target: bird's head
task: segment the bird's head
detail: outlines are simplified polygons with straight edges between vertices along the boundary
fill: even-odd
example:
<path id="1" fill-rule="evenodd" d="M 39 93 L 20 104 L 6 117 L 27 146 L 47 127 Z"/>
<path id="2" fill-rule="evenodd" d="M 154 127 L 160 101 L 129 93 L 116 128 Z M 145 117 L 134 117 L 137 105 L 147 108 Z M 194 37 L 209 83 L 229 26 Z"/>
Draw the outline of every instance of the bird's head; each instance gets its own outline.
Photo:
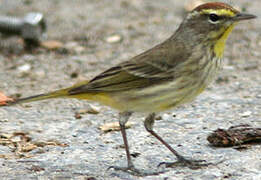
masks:
<path id="1" fill-rule="evenodd" d="M 213 45 L 216 55 L 222 56 L 226 40 L 229 34 L 233 29 L 235 24 L 240 21 L 245 20 L 256 18 L 256 16 L 249 14 L 245 14 L 240 12 L 234 8 L 227 4 L 218 2 L 212 3 L 206 3 L 197 7 L 189 13 L 183 22 L 178 31 L 188 31 L 184 33 L 187 34 L 191 41 L 193 38 L 193 42 L 203 43 L 207 43 Z"/>

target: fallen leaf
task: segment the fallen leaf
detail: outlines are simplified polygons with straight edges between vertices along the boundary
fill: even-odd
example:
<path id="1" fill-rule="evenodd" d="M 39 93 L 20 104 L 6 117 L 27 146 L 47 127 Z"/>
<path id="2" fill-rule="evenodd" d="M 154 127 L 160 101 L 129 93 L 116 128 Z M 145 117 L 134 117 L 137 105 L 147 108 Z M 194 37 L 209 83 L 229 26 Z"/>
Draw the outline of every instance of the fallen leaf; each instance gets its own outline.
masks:
<path id="1" fill-rule="evenodd" d="M 14 158 L 14 155 L 10 154 L 0 154 L 0 158 L 3 159 L 10 159 Z"/>
<path id="2" fill-rule="evenodd" d="M 10 148 L 13 153 L 14 151 L 14 155 L 6 156 L 8 155 L 0 155 L 0 158 L 11 159 L 11 157 L 14 158 L 28 158 L 32 157 L 29 152 L 39 147 L 42 147 L 50 145 L 55 146 L 59 146 L 64 147 L 68 146 L 67 144 L 59 142 L 56 140 L 49 140 L 45 142 L 37 141 L 32 141 L 32 139 L 29 135 L 29 133 L 23 132 L 15 132 L 11 134 L 3 133 L 4 134 L 0 134 L 0 145 L 6 146 Z"/>
<path id="3" fill-rule="evenodd" d="M 21 149 L 21 152 L 29 152 L 37 148 L 38 146 L 34 144 L 30 143 L 27 143 L 23 145 Z"/>
<path id="4" fill-rule="evenodd" d="M 112 123 L 107 123 L 99 127 L 99 130 L 100 128 L 103 132 L 118 131 L 120 130 L 120 127 L 119 122 L 110 122 Z M 131 122 L 127 122 L 125 126 L 127 130 L 127 128 L 129 128 L 135 124 Z"/>
<path id="5" fill-rule="evenodd" d="M 4 95 L 4 94 L 0 92 L 0 106 L 7 105 L 7 102 L 14 101 L 13 99 Z"/>
<path id="6" fill-rule="evenodd" d="M 45 41 L 41 43 L 41 46 L 47 49 L 52 50 L 58 49 L 63 47 L 63 43 L 59 41 L 53 40 L 47 40 L 49 41 Z"/>

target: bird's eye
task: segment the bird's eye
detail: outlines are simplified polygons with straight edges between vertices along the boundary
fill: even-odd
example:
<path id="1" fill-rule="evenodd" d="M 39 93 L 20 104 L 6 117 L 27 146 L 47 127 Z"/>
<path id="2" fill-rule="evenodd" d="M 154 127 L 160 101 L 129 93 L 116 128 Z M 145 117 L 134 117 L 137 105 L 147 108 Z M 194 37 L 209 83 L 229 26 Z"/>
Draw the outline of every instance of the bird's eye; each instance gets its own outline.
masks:
<path id="1" fill-rule="evenodd" d="M 210 21 L 214 23 L 215 23 L 219 20 L 219 16 L 215 14 L 210 14 L 209 17 Z"/>

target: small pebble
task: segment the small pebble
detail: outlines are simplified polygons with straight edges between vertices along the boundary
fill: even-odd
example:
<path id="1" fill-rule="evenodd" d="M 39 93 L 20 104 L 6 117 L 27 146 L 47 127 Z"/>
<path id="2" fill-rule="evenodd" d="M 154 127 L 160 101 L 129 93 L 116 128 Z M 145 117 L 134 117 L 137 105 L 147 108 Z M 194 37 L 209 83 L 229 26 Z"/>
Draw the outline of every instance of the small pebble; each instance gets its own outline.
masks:
<path id="1" fill-rule="evenodd" d="M 168 114 L 163 114 L 162 116 L 162 120 L 168 120 L 171 116 Z"/>
<path id="2" fill-rule="evenodd" d="M 100 112 L 100 110 L 101 108 L 97 106 L 95 106 L 91 104 L 90 105 L 88 111 L 89 114 L 99 114 Z"/>
<path id="3" fill-rule="evenodd" d="M 95 106 L 91 104 L 90 104 L 88 108 L 79 110 L 77 113 L 80 114 L 87 114 L 85 113 L 94 114 L 99 114 L 100 112 L 100 110 L 101 108 L 97 106 Z"/>
<path id="4" fill-rule="evenodd" d="M 155 120 L 162 120 L 162 116 L 156 116 Z"/>
<path id="5" fill-rule="evenodd" d="M 82 117 L 80 113 L 75 113 L 75 116 L 73 116 L 77 119 L 81 119 Z"/>
<path id="6" fill-rule="evenodd" d="M 71 73 L 70 77 L 73 78 L 77 78 L 79 74 L 77 73 L 79 72 L 75 72 Z"/>
<path id="7" fill-rule="evenodd" d="M 29 64 L 25 64 L 23 65 L 18 67 L 18 70 L 23 73 L 26 72 L 27 72 L 31 69 L 31 65 Z"/>
<path id="8" fill-rule="evenodd" d="M 242 113 L 239 115 L 242 117 L 248 117 L 253 113 L 250 111 L 246 111 Z"/>
<path id="9" fill-rule="evenodd" d="M 223 69 L 228 70 L 232 70 L 236 69 L 232 66 L 225 65 L 224 67 L 223 65 Z"/>
<path id="10" fill-rule="evenodd" d="M 40 171 L 44 171 L 45 169 L 39 166 L 33 165 L 32 164 L 31 168 L 27 168 L 30 170 L 36 172 Z"/>
<path id="11" fill-rule="evenodd" d="M 121 41 L 122 39 L 123 38 L 119 35 L 115 34 L 115 35 L 108 36 L 106 39 L 106 42 L 111 43 L 117 43 Z"/>

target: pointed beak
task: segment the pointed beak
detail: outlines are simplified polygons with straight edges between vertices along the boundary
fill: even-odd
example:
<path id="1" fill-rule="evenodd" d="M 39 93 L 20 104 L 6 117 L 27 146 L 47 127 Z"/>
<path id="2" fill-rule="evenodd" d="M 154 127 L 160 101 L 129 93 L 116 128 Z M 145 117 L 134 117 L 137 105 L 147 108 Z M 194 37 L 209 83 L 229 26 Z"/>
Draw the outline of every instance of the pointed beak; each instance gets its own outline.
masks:
<path id="1" fill-rule="evenodd" d="M 250 14 L 240 13 L 238 14 L 232 18 L 234 19 L 232 20 L 236 21 L 247 20 L 257 18 L 257 16 Z"/>

